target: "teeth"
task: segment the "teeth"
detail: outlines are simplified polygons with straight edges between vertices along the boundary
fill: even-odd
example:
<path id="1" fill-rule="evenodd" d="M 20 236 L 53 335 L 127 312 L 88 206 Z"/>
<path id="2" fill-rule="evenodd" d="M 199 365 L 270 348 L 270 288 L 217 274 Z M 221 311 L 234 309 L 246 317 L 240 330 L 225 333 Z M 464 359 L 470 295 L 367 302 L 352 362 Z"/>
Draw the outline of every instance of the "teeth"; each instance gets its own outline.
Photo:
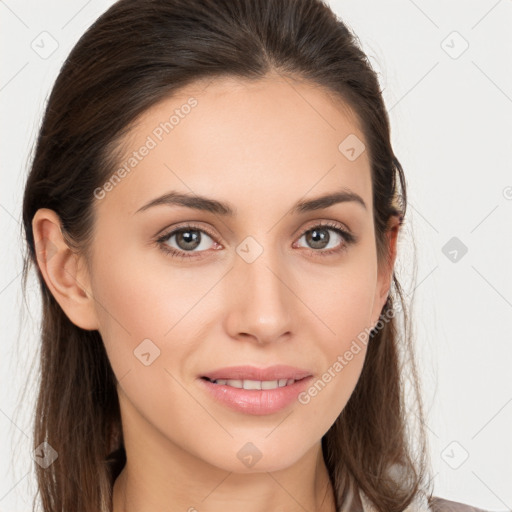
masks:
<path id="1" fill-rule="evenodd" d="M 213 383 L 221 385 L 226 385 L 237 388 L 241 389 L 252 390 L 268 390 L 293 384 L 296 381 L 293 379 L 282 379 L 270 381 L 242 380 L 219 379 L 217 380 L 212 380 Z"/>

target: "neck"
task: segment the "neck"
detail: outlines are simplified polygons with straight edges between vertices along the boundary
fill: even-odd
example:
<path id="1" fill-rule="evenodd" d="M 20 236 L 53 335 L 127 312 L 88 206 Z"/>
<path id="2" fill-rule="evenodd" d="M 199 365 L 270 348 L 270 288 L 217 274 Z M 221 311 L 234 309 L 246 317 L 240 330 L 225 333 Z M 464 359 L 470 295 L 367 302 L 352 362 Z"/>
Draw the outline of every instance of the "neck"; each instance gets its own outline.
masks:
<path id="1" fill-rule="evenodd" d="M 302 512 L 306 510 L 318 512 L 336 512 L 333 490 L 319 444 L 293 467 L 278 471 L 246 474 L 228 473 L 220 469 L 207 471 L 199 471 L 195 479 L 186 471 L 181 472 L 182 479 L 177 474 L 155 473 L 150 464 L 132 464 L 127 453 L 127 463 L 115 481 L 113 489 L 113 512 L 147 512 L 157 510 L 164 512 L 186 511 L 193 512 L 204 510 L 211 512 L 233 512 L 242 509 L 246 512 L 259 512 L 278 511 Z M 312 471 L 308 470 L 312 459 L 315 463 Z"/>

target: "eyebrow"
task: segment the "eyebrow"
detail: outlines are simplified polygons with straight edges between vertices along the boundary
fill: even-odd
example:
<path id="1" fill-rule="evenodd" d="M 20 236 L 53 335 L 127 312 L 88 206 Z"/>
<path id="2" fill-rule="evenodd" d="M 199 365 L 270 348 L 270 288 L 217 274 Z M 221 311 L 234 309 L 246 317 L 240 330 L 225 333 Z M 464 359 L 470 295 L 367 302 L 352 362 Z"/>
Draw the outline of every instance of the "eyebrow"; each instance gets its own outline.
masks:
<path id="1" fill-rule="evenodd" d="M 171 191 L 150 201 L 138 209 L 135 213 L 145 211 L 153 207 L 161 205 L 176 206 L 182 206 L 198 210 L 205 211 L 220 215 L 232 217 L 236 215 L 237 210 L 230 204 L 206 197 L 173 191 Z M 367 210 L 367 206 L 361 196 L 348 189 L 343 190 L 318 197 L 310 200 L 298 201 L 291 209 L 291 214 L 298 214 L 327 208 L 335 204 L 347 202 L 353 202 L 360 205 Z"/>

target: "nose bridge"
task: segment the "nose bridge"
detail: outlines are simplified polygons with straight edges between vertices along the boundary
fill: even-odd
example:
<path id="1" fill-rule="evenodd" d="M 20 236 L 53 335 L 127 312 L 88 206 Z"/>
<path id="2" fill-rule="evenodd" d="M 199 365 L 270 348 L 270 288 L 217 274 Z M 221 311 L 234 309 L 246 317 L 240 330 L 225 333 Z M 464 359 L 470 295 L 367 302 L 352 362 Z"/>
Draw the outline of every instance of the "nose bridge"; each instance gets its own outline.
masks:
<path id="1" fill-rule="evenodd" d="M 261 342 L 276 339 L 291 329 L 291 310 L 294 306 L 289 302 L 293 295 L 288 288 L 287 277 L 285 270 L 285 263 L 280 256 L 280 247 L 270 247 L 268 243 L 260 242 L 252 237 L 247 237 L 236 249 L 237 253 L 231 278 L 236 282 L 230 284 L 230 289 L 237 290 L 233 294 L 230 310 L 231 325 L 231 334 L 236 336 L 241 333 L 255 336 Z M 264 240 L 271 240 L 270 236 Z"/>

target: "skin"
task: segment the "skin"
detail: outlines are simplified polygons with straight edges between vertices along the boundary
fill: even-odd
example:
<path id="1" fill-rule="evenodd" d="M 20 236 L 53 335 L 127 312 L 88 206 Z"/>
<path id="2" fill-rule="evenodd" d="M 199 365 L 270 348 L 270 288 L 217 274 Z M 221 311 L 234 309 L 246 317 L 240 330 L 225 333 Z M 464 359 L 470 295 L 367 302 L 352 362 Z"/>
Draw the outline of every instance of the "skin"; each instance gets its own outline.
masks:
<path id="1" fill-rule="evenodd" d="M 54 244 L 56 253 L 48 260 L 38 262 L 47 285 L 71 321 L 84 329 L 99 329 L 117 379 L 127 463 L 114 485 L 114 512 L 181 511 L 277 511 L 334 511 L 333 495 L 321 449 L 321 439 L 345 406 L 359 378 L 366 352 L 365 346 L 307 405 L 297 402 L 275 414 L 256 416 L 234 411 L 215 401 L 201 389 L 197 377 L 209 370 L 243 363 L 261 367 L 282 363 L 309 369 L 317 379 L 347 350 L 360 333 L 376 324 L 388 295 L 396 253 L 397 219 L 389 232 L 390 264 L 378 268 L 374 232 L 370 164 L 367 150 L 351 162 L 337 147 L 350 133 L 365 141 L 357 121 L 339 101 L 318 87 L 272 75 L 253 83 L 229 78 L 217 79 L 207 86 L 197 83 L 146 111 L 122 143 L 125 156 L 141 147 L 157 125 L 193 96 L 199 104 L 103 198 L 94 202 L 97 214 L 91 260 L 70 252 L 61 234 L 58 215 L 47 209 L 38 210 L 32 222 L 36 241 Z M 161 205 L 136 214 L 136 209 L 169 190 L 203 195 L 231 203 L 238 213 L 232 218 L 179 206 Z M 181 260 L 166 254 L 153 242 L 156 236 L 190 221 L 199 229 L 208 229 L 214 236 L 201 232 L 201 246 L 191 249 L 197 257 Z M 355 202 L 338 203 L 325 209 L 298 214 L 288 213 L 295 202 L 338 191 L 344 186 L 363 197 L 367 210 Z M 329 242 L 317 249 L 304 234 L 324 220 L 332 222 L 356 235 L 358 241 L 339 253 L 323 256 L 318 253 L 342 246 L 346 241 L 328 228 Z M 161 354 L 147 367 L 133 353 L 143 339 L 151 339 Z M 254 262 L 248 264 L 235 250 L 250 235 L 264 250 Z M 249 441 L 263 454 L 260 460 L 250 468 L 242 464 L 236 453 Z M 174 235 L 165 243 L 184 252 L 187 246 Z"/>

